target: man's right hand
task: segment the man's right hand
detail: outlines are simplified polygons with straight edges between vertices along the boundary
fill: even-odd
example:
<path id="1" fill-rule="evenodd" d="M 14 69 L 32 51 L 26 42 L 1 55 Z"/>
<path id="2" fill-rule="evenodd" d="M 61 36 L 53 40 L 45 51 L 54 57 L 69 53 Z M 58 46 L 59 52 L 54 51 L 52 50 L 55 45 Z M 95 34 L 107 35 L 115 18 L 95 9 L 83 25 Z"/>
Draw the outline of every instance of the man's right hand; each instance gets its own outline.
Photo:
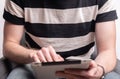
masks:
<path id="1" fill-rule="evenodd" d="M 30 56 L 31 59 L 32 57 L 33 62 L 41 63 L 42 62 L 52 62 L 56 61 L 54 62 L 60 61 L 64 61 L 64 60 L 60 55 L 56 53 L 54 48 L 51 46 L 47 46 L 49 47 L 44 47 L 39 50 L 35 53 L 31 53 Z"/>

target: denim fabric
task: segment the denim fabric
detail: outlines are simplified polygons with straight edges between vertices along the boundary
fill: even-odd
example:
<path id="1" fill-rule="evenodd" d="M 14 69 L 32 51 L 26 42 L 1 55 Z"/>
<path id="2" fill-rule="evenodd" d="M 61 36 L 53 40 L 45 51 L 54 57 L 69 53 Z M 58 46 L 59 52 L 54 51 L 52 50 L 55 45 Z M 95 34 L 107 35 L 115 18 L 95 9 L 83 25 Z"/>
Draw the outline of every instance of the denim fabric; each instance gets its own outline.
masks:
<path id="1" fill-rule="evenodd" d="M 35 79 L 34 75 L 33 74 L 29 68 L 25 67 L 18 67 L 14 69 L 13 69 L 10 74 L 9 74 L 7 79 Z"/>
<path id="2" fill-rule="evenodd" d="M 109 72 L 111 73 L 106 74 L 104 79 L 120 79 L 120 75 L 118 73 L 114 72 Z"/>

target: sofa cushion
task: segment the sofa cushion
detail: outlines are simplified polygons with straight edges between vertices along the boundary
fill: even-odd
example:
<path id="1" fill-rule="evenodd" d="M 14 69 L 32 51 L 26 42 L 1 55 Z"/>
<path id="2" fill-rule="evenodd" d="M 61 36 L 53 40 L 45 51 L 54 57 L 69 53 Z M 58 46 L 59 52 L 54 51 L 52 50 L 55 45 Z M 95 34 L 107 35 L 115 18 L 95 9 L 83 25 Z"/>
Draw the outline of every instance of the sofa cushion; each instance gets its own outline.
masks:
<path id="1" fill-rule="evenodd" d="M 6 79 L 7 75 L 8 75 L 8 71 L 5 64 L 4 59 L 0 59 L 0 79 Z"/>

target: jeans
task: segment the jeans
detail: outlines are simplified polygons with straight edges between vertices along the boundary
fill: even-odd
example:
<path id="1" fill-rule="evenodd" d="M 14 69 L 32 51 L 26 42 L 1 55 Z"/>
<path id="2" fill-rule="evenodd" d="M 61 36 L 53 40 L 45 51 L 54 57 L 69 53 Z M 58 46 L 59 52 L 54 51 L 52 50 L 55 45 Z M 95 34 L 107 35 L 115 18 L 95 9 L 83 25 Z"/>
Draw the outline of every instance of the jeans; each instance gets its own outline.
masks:
<path id="1" fill-rule="evenodd" d="M 105 75 L 105 79 L 120 79 L 120 74 L 119 74 L 115 72 L 111 72 Z"/>
<path id="2" fill-rule="evenodd" d="M 34 75 L 33 74 L 31 69 L 27 67 L 18 67 L 14 69 L 13 69 L 9 75 L 7 79 L 35 79 Z M 105 75 L 105 79 L 120 79 L 120 75 L 115 72 L 111 72 Z"/>
<path id="3" fill-rule="evenodd" d="M 21 66 L 23 67 L 18 67 L 12 70 L 10 74 L 8 75 L 7 79 L 35 79 L 35 78 L 30 68 L 23 66 L 25 67 Z"/>

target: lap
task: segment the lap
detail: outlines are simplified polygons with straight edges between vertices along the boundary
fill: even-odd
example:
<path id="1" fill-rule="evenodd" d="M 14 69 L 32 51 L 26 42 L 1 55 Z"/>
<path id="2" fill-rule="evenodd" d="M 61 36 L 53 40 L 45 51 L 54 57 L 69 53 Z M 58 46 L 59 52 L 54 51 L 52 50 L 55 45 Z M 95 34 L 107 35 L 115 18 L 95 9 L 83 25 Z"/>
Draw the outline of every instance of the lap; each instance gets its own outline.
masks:
<path id="1" fill-rule="evenodd" d="M 118 73 L 114 72 L 109 72 L 111 73 L 106 74 L 104 79 L 120 79 L 120 75 Z"/>
<path id="2" fill-rule="evenodd" d="M 10 74 L 9 74 L 7 79 L 35 79 L 35 78 L 30 68 L 26 67 L 21 66 L 23 67 L 18 67 L 12 70 Z M 120 79 L 120 75 L 118 73 L 114 72 L 111 72 L 105 75 L 105 79 Z"/>
<path id="3" fill-rule="evenodd" d="M 33 74 L 31 70 L 29 68 L 21 66 L 22 67 L 18 67 L 12 70 L 10 74 L 9 74 L 7 79 L 35 79 Z"/>

